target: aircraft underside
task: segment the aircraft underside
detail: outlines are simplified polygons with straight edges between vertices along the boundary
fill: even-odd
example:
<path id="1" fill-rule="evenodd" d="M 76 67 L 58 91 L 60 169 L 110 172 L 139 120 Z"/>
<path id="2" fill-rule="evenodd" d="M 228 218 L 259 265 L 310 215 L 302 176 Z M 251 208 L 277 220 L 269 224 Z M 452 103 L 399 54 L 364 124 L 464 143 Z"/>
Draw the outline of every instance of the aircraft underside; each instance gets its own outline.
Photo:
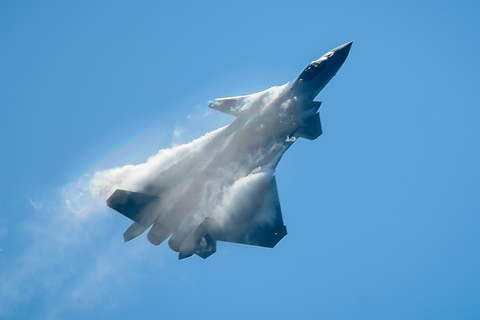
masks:
<path id="1" fill-rule="evenodd" d="M 323 134 L 318 111 L 321 103 L 313 100 L 318 93 L 333 77 L 346 59 L 351 46 L 350 42 L 327 53 L 317 60 L 311 62 L 299 76 L 291 83 L 250 95 L 217 99 L 211 103 L 209 107 L 237 117 L 232 123 L 218 132 L 210 141 L 161 170 L 145 184 L 132 191 L 117 189 L 107 200 L 107 205 L 134 221 L 124 234 L 124 241 L 130 241 L 150 228 L 147 237 L 152 244 L 158 245 L 167 240 L 171 249 L 179 253 L 179 260 L 196 254 L 204 259 L 215 253 L 217 241 L 221 241 L 273 248 L 287 233 L 283 220 L 275 176 L 275 169 L 285 151 L 299 138 L 313 140 Z"/>

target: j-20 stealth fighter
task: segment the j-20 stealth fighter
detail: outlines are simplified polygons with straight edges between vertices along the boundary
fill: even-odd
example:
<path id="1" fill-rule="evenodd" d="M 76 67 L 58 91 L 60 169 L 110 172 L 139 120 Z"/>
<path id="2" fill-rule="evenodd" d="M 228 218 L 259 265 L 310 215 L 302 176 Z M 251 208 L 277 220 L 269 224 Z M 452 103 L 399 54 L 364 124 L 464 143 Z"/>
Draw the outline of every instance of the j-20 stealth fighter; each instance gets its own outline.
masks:
<path id="1" fill-rule="evenodd" d="M 150 227 L 147 237 L 152 244 L 158 245 L 170 237 L 168 243 L 171 249 L 179 253 L 179 260 L 196 254 L 204 259 L 216 252 L 216 241 L 222 241 L 273 248 L 287 233 L 282 217 L 275 178 L 275 169 L 285 151 L 299 138 L 313 140 L 323 134 L 318 111 L 321 102 L 313 100 L 336 74 L 346 59 L 353 42 L 349 42 L 330 51 L 308 65 L 295 80 L 285 85 L 250 95 L 216 99 L 208 107 L 237 117 L 230 125 L 220 130 L 198 150 L 172 164 L 139 190 L 129 191 L 118 189 L 108 198 L 107 205 L 132 220 L 133 224 L 124 233 L 125 242 L 134 239 Z"/>

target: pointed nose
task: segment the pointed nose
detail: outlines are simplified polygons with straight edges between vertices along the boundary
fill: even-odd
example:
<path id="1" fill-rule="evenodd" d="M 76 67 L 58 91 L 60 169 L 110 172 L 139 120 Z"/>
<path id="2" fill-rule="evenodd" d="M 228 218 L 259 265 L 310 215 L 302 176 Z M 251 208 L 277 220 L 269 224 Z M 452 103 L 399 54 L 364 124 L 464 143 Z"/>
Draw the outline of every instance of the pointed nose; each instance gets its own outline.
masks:
<path id="1" fill-rule="evenodd" d="M 353 41 L 351 41 L 338 47 L 332 50 L 335 54 L 340 53 L 344 54 L 345 56 L 348 55 L 349 52 Z"/>

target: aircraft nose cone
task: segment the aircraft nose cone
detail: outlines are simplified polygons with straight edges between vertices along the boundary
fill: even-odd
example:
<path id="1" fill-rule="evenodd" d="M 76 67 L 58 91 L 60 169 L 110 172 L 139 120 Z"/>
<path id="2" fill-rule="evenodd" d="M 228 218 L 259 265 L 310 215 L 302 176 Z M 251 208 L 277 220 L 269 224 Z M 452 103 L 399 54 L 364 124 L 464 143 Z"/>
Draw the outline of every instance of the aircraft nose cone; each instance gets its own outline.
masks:
<path id="1" fill-rule="evenodd" d="M 336 54 L 341 52 L 342 53 L 346 55 L 348 55 L 349 52 L 353 41 L 351 41 L 338 47 L 332 50 Z"/>

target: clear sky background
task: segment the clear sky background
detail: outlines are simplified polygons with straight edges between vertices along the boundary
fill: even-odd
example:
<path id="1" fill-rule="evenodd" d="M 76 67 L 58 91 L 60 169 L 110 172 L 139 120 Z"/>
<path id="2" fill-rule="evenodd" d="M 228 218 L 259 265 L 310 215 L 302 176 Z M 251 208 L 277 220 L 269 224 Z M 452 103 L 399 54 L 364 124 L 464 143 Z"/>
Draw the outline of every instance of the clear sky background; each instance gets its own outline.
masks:
<path id="1" fill-rule="evenodd" d="M 90 2 L 84 3 L 3 1 L 0 5 L 0 300 L 0 317 L 15 319 L 357 319 L 480 319 L 480 1 L 290 1 Z M 125 245 L 122 236 L 130 221 L 103 205 L 78 202 L 73 209 L 74 198 L 94 172 L 118 166 L 141 163 L 162 148 L 186 142 L 230 122 L 232 117 L 213 112 L 206 115 L 208 101 L 220 97 L 252 93 L 293 80 L 308 63 L 335 47 L 353 39 L 352 51 L 341 70 L 319 96 L 324 134 L 315 141 L 299 140 L 285 155 L 277 169 L 277 182 L 288 235 L 273 250 L 219 242 L 216 254 L 204 261 L 196 256 L 179 262 L 166 243 L 154 248 L 143 235 Z"/>

